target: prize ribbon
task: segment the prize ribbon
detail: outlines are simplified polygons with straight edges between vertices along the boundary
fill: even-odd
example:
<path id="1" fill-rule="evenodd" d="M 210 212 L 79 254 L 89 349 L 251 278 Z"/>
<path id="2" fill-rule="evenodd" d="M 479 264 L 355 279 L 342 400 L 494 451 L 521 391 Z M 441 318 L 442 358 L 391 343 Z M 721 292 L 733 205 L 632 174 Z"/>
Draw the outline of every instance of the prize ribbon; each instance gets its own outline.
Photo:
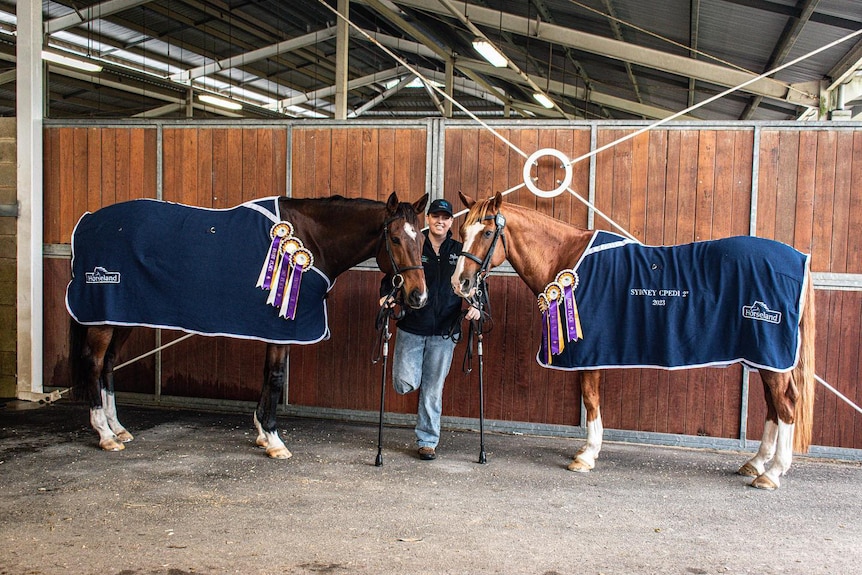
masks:
<path id="1" fill-rule="evenodd" d="M 289 222 L 283 221 L 272 226 L 270 232 L 272 240 L 268 253 L 261 270 L 256 287 L 260 287 L 265 290 L 270 290 L 272 286 L 274 277 L 277 277 L 277 271 L 280 266 L 282 255 L 281 245 L 284 240 L 292 236 L 294 228 Z"/>
<path id="2" fill-rule="evenodd" d="M 577 287 L 579 283 L 579 276 L 572 270 L 564 270 L 557 275 L 556 282 L 562 287 L 566 324 L 566 331 L 567 341 L 577 341 L 584 338 L 579 318 L 579 315 L 574 297 L 574 291 Z"/>
<path id="3" fill-rule="evenodd" d="M 544 353 L 544 357 L 542 358 L 546 364 L 550 365 L 552 361 L 552 357 L 549 346 L 549 323 L 548 310 L 549 308 L 547 299 L 544 293 L 540 293 L 538 297 L 537 303 L 542 315 L 542 342 L 541 349 Z"/>
<path id="4" fill-rule="evenodd" d="M 313 257 L 310 251 L 303 247 L 301 247 L 291 254 L 290 259 L 292 269 L 289 293 L 286 304 L 282 305 L 280 315 L 292 320 L 295 319 L 296 310 L 299 294 L 302 274 L 313 265 Z"/>
<path id="5" fill-rule="evenodd" d="M 302 273 L 313 266 L 313 256 L 309 250 L 305 248 L 301 240 L 293 236 L 294 226 L 285 220 L 271 226 L 270 235 L 272 240 L 260 272 L 256 287 L 269 291 L 266 303 L 279 309 L 279 316 L 294 320 L 298 299 Z"/>
<path id="6" fill-rule="evenodd" d="M 546 287 L 545 294 L 548 304 L 548 329 L 550 349 L 550 353 L 554 355 L 560 354 L 563 350 L 565 346 L 565 341 L 563 337 L 563 329 L 560 314 L 559 304 L 562 298 L 562 290 L 560 285 L 554 282 Z"/>

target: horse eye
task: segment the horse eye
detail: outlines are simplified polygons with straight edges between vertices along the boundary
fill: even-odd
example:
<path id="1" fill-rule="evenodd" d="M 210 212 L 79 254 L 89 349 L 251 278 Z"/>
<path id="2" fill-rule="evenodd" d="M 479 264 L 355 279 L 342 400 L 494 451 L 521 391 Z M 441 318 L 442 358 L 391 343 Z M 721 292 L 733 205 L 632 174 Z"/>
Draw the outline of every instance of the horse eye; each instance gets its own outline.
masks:
<path id="1" fill-rule="evenodd" d="M 401 240 L 399 237 L 393 236 L 392 235 L 391 240 L 394 245 L 399 245 L 401 244 Z"/>
<path id="2" fill-rule="evenodd" d="M 487 238 L 491 238 L 493 234 L 494 233 L 490 230 L 485 230 L 484 233 L 484 237 Z"/>

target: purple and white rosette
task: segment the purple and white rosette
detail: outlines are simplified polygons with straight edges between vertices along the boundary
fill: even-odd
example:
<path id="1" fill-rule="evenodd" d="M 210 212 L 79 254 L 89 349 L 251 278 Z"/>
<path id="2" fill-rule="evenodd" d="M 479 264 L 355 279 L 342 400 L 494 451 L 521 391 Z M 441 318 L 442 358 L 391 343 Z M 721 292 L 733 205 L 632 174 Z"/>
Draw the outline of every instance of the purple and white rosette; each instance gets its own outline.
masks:
<path id="1" fill-rule="evenodd" d="M 577 287 L 579 282 L 579 276 L 572 270 L 565 270 L 557 274 L 556 283 L 561 286 L 563 295 L 564 308 L 566 332 L 567 341 L 577 341 L 583 337 L 578 316 L 577 309 L 574 297 L 574 291 Z"/>
<path id="2" fill-rule="evenodd" d="M 277 276 L 281 262 L 282 251 L 281 249 L 283 240 L 292 236 L 294 230 L 293 225 L 286 221 L 282 221 L 275 224 L 271 227 L 270 233 L 272 240 L 268 253 L 261 270 L 256 287 L 260 287 L 265 290 L 270 290 L 275 282 L 277 282 Z"/>
<path id="3" fill-rule="evenodd" d="M 551 354 L 556 355 L 560 354 L 564 350 L 565 342 L 562 336 L 562 327 L 560 315 L 559 305 L 562 299 L 562 287 L 554 281 L 545 288 L 545 294 L 548 304 L 548 327 L 550 350 Z"/>
<path id="4" fill-rule="evenodd" d="M 301 247 L 292 253 L 290 257 L 291 266 L 292 270 L 287 301 L 282 306 L 280 315 L 289 319 L 295 319 L 296 308 L 298 300 L 302 274 L 313 265 L 313 255 L 308 249 Z"/>

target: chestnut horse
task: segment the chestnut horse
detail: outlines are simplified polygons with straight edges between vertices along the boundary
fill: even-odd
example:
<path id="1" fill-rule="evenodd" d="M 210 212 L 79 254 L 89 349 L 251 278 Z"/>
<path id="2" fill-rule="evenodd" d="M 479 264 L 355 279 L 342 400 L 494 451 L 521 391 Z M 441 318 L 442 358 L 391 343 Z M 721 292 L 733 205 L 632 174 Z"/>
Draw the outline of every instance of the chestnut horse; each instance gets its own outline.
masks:
<path id="1" fill-rule="evenodd" d="M 413 203 L 400 202 L 394 191 L 386 202 L 336 196 L 318 199 L 276 198 L 280 216 L 294 226 L 292 230 L 313 255 L 313 265 L 331 280 L 363 261 L 375 256 L 380 270 L 395 277 L 393 292 L 403 305 L 418 309 L 426 304 L 428 296 L 421 259 L 423 236 L 418 214 L 423 213 L 428 199 L 428 194 Z M 70 364 L 72 383 L 89 400 L 91 424 L 100 436 L 100 448 L 109 451 L 120 451 L 133 437 L 118 420 L 114 392 L 114 366 L 131 329 L 128 324 L 82 325 L 72 318 L 70 329 Z M 258 434 L 256 442 L 272 458 L 285 459 L 292 456 L 278 435 L 276 420 L 277 405 L 285 387 L 289 345 L 268 342 L 261 395 L 253 417 Z M 171 302 L 182 306 L 185 302 Z"/>
<path id="2" fill-rule="evenodd" d="M 542 294 L 560 271 L 572 268 L 580 259 L 597 231 L 581 229 L 525 207 L 504 202 L 499 193 L 492 198 L 478 202 L 460 193 L 462 201 L 470 209 L 462 226 L 463 250 L 452 278 L 453 290 L 462 297 L 471 298 L 478 283 L 490 269 L 507 260 L 535 295 Z M 799 317 L 798 356 L 794 367 L 783 372 L 767 370 L 759 366 L 767 403 L 767 413 L 763 436 L 758 452 L 737 471 L 740 475 L 755 477 L 751 486 L 769 490 L 779 488 L 779 478 L 790 468 L 793 450 L 805 453 L 811 441 L 814 392 L 814 299 L 810 273 L 806 275 L 800 298 L 802 309 Z M 582 398 L 586 409 L 586 443 L 577 453 L 567 469 L 586 473 L 593 468 L 602 446 L 603 429 L 600 408 L 600 370 L 584 368 L 581 379 Z M 589 326 L 583 325 L 583 338 L 589 338 Z M 659 337 L 660 345 L 665 345 L 663 338 Z M 610 289 L 605 280 L 604 289 Z"/>

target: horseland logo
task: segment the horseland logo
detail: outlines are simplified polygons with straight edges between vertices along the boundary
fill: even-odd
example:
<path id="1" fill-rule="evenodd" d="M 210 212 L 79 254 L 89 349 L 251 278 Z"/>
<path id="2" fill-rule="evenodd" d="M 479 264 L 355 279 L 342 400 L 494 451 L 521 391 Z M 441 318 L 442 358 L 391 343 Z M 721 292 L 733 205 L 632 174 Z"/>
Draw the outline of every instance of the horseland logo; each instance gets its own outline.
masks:
<path id="1" fill-rule="evenodd" d="M 102 267 L 96 267 L 93 272 L 85 272 L 85 280 L 87 284 L 120 284 L 120 272 L 110 272 Z"/>
<path id="2" fill-rule="evenodd" d="M 742 310 L 742 314 L 744 318 L 776 324 L 781 324 L 781 312 L 770 310 L 767 305 L 759 301 L 755 301 L 753 305 L 749 306 L 743 306 Z"/>

